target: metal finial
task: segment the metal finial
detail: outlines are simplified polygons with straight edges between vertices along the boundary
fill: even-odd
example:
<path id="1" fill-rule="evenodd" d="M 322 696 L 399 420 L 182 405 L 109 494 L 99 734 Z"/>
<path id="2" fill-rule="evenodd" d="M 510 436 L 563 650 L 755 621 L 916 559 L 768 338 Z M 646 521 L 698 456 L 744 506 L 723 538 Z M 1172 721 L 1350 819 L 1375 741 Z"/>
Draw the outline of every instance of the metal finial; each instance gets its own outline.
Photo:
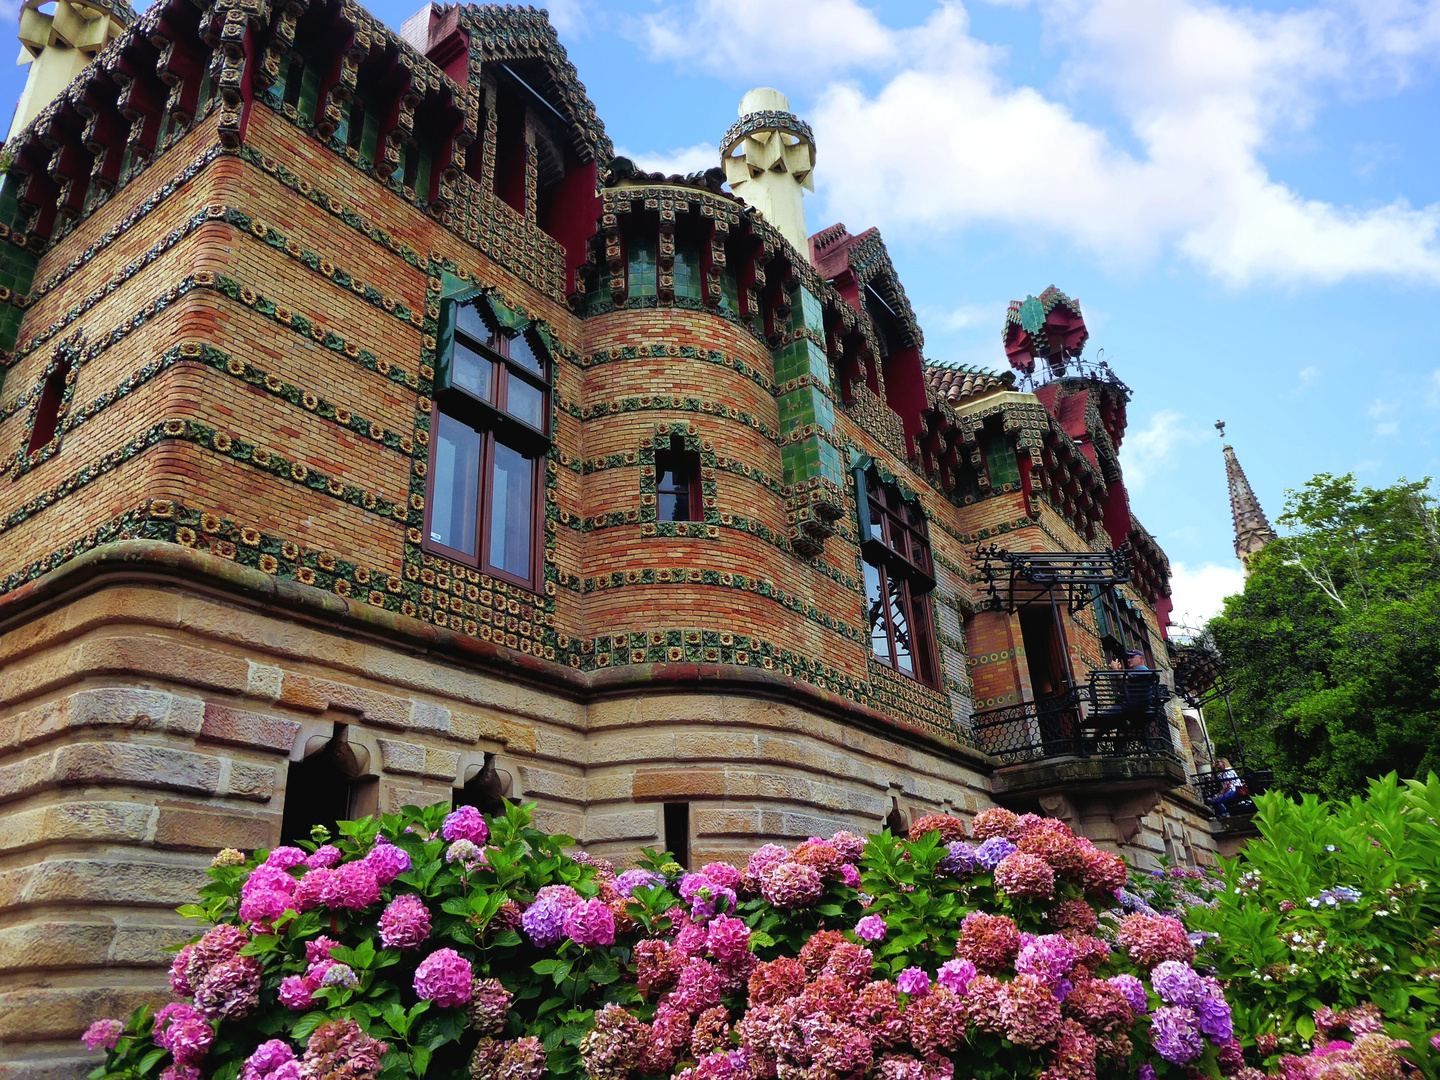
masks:
<path id="1" fill-rule="evenodd" d="M 1225 433 L 1225 426 L 1226 422 L 1222 420 L 1218 420 L 1214 426 L 1218 431 L 1222 439 Z"/>

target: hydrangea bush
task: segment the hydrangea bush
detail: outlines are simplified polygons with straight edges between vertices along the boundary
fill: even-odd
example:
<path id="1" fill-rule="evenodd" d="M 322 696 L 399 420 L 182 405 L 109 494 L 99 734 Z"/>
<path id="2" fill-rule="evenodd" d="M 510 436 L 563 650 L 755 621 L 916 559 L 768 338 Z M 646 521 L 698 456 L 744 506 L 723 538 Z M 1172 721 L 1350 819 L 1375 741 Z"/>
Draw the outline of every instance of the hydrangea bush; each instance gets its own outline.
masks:
<path id="1" fill-rule="evenodd" d="M 1201 964 L 1212 967 L 1226 984 L 1238 1036 L 1266 1064 L 1299 1078 L 1331 1069 L 1327 1076 L 1394 1075 L 1381 1067 L 1400 1052 L 1387 1039 L 1403 1039 L 1405 1057 L 1434 1077 L 1440 1015 L 1440 780 L 1398 782 L 1394 774 L 1371 782 L 1367 799 L 1330 803 L 1308 795 L 1298 803 L 1278 793 L 1257 798 L 1256 821 L 1262 836 L 1249 842 L 1238 859 L 1223 864 L 1223 888 L 1201 887 L 1175 901 L 1198 942 Z M 1358 1054 L 1368 1072 L 1350 1062 Z"/>
<path id="2" fill-rule="evenodd" d="M 690 872 L 653 852 L 622 873 L 533 828 L 527 807 L 486 822 L 474 809 L 436 806 L 352 823 L 306 847 L 218 855 L 199 903 L 181 910 L 207 927 L 173 962 L 173 1004 L 94 1024 L 84 1039 L 106 1057 L 94 1080 L 403 1080 L 408 1077 L 539 1080 L 541 1076 L 694 1080 L 912 1080 L 1206 1076 L 1260 1077 L 1244 1064 L 1221 983 L 1194 967 L 1195 947 L 1178 919 L 1119 907 L 1127 866 L 1056 821 L 994 808 L 976 816 L 970 835 L 957 817 L 921 817 L 906 837 L 837 835 L 756 850 L 742 867 L 716 862 Z"/>

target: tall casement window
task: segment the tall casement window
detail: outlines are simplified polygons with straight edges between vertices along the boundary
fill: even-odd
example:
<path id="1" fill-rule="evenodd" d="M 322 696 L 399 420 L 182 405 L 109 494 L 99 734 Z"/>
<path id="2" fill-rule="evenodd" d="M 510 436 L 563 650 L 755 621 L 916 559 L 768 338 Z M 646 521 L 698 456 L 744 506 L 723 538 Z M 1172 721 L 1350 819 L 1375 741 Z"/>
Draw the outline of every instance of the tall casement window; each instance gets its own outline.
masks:
<path id="1" fill-rule="evenodd" d="M 437 352 L 437 390 L 433 412 L 426 548 L 514 583 L 535 588 L 544 492 L 542 460 L 549 445 L 551 359 L 532 329 L 507 334 L 482 298 L 468 302 L 444 301 Z"/>
<path id="2" fill-rule="evenodd" d="M 868 623 L 872 652 L 877 661 L 928 684 L 938 685 L 938 669 L 929 598 L 934 582 L 926 522 L 918 500 L 906 500 L 896 485 L 881 483 L 875 471 L 857 470 Z"/>
<path id="3" fill-rule="evenodd" d="M 672 436 L 669 450 L 655 452 L 657 511 L 657 521 L 702 521 L 699 453 L 685 450 L 684 439 Z"/>

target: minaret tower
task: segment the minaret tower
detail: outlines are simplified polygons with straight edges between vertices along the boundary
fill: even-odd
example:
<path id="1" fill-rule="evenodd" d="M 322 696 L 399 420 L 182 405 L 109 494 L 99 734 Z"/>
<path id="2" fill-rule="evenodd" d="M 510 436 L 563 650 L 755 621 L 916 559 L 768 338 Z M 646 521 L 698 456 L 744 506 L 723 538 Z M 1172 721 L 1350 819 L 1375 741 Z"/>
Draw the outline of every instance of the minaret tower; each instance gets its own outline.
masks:
<path id="1" fill-rule="evenodd" d="M 1251 561 L 1256 554 L 1277 538 L 1237 458 L 1232 446 L 1227 443 L 1222 443 L 1235 533 L 1235 550 L 1248 576 Z M 1223 441 L 1225 421 L 1217 421 L 1216 426 Z"/>
<path id="2" fill-rule="evenodd" d="M 803 190 L 815 190 L 812 176 L 816 158 L 813 133 L 810 126 L 790 112 L 787 96 L 774 89 L 756 88 L 745 94 L 739 106 L 740 119 L 726 132 L 720 147 L 723 167 L 730 189 L 787 238 L 802 256 L 808 258 L 809 248 L 803 205 Z"/>
<path id="3" fill-rule="evenodd" d="M 38 0 L 25 0 L 19 12 L 20 64 L 30 64 L 27 82 L 16 108 L 8 138 L 17 134 L 44 108 L 52 102 L 110 41 L 119 36 L 129 16 L 129 5 L 108 0 L 54 0 L 53 4 Z"/>

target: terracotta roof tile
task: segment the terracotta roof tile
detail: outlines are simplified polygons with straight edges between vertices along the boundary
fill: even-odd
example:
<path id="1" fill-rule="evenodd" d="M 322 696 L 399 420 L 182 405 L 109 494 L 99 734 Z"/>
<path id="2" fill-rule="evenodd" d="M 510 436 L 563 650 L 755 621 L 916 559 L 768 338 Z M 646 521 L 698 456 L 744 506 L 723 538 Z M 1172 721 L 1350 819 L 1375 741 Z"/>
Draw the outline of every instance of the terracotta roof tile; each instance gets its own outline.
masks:
<path id="1" fill-rule="evenodd" d="M 1007 372 L 1003 374 L 979 367 L 930 365 L 925 369 L 927 387 L 953 405 L 970 398 L 978 397 L 994 392 L 1013 388 L 1014 376 Z"/>

